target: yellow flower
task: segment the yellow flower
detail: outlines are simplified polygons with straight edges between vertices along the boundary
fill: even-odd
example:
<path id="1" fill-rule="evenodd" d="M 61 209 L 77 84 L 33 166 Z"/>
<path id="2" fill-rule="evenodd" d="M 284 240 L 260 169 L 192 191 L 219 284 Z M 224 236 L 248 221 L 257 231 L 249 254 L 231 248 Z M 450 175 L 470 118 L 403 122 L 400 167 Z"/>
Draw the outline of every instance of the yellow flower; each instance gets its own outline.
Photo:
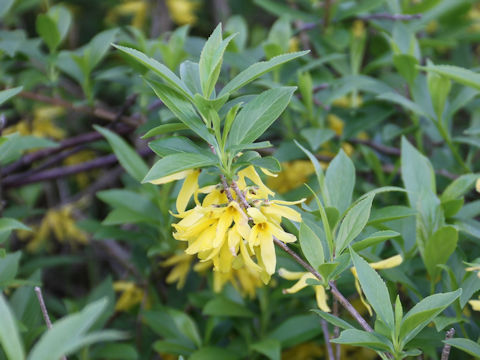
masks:
<path id="1" fill-rule="evenodd" d="M 358 94 L 355 95 L 353 94 L 349 95 L 346 95 L 342 97 L 335 99 L 332 104 L 335 106 L 345 108 L 350 108 L 360 106 L 363 102 L 363 98 Z"/>
<path id="2" fill-rule="evenodd" d="M 281 267 L 278 272 L 281 277 L 288 280 L 299 280 L 292 287 L 284 290 L 283 292 L 290 294 L 295 293 L 303 289 L 308 286 L 307 281 L 309 279 L 317 280 L 315 276 L 309 272 L 292 272 L 287 270 Z M 322 311 L 329 312 L 331 311 L 327 303 L 327 295 L 325 289 L 322 285 L 314 285 L 313 287 L 315 291 L 317 305 Z"/>
<path id="3" fill-rule="evenodd" d="M 469 303 L 472 307 L 473 310 L 476 311 L 480 311 L 480 300 L 470 300 Z"/>
<path id="4" fill-rule="evenodd" d="M 136 305 L 141 303 L 143 301 L 145 294 L 143 289 L 137 286 L 134 282 L 124 281 L 118 281 L 113 283 L 113 289 L 118 292 L 122 292 L 115 306 L 115 311 L 127 311 Z"/>
<path id="5" fill-rule="evenodd" d="M 185 253 L 173 255 L 166 260 L 161 263 L 161 266 L 166 267 L 173 267 L 168 275 L 166 279 L 166 283 L 170 284 L 177 283 L 177 289 L 180 289 L 184 287 L 187 277 L 194 259 L 194 257 Z"/>
<path id="6" fill-rule="evenodd" d="M 191 169 L 172 174 L 155 180 L 149 181 L 153 184 L 159 185 L 171 182 L 177 180 L 185 179 L 177 198 L 176 203 L 177 212 L 184 212 L 192 196 L 198 189 L 198 178 L 201 171 L 197 169 L 193 170 Z"/>
<path id="7" fill-rule="evenodd" d="M 85 150 L 78 152 L 69 156 L 64 160 L 64 164 L 69 166 L 70 165 L 74 165 L 85 162 L 90 160 L 95 159 L 96 155 L 94 151 L 88 150 Z M 85 188 L 89 183 L 91 174 L 86 172 L 82 172 L 75 175 L 75 179 L 77 183 L 80 188 Z"/>
<path id="8" fill-rule="evenodd" d="M 475 187 L 477 192 L 480 193 L 480 178 L 478 178 L 476 182 L 476 186 Z"/>
<path id="9" fill-rule="evenodd" d="M 324 345 L 321 345 L 315 342 L 311 341 L 312 342 L 302 343 L 291 348 L 286 350 L 282 351 L 282 360 L 315 360 L 324 358 Z"/>
<path id="10" fill-rule="evenodd" d="M 197 15 L 196 17 L 195 12 L 201 5 L 195 1 L 189 0 L 167 0 L 167 4 L 168 10 L 172 19 L 175 23 L 179 25 L 194 24 L 197 20 Z"/>
<path id="11" fill-rule="evenodd" d="M 300 50 L 300 41 L 298 37 L 291 37 L 288 44 L 288 52 L 296 52 Z"/>
<path id="12" fill-rule="evenodd" d="M 4 130 L 5 135 L 18 132 L 22 135 L 31 135 L 41 137 L 48 137 L 57 140 L 61 139 L 65 137 L 65 132 L 55 124 L 54 120 L 59 117 L 65 114 L 65 109 L 61 107 L 51 106 L 46 106 L 34 110 L 33 120 L 30 122 L 23 120 L 13 126 L 11 126 Z"/>
<path id="13" fill-rule="evenodd" d="M 86 244 L 88 241 L 87 235 L 76 226 L 76 221 L 74 217 L 74 207 L 70 204 L 59 209 L 53 208 L 47 211 L 40 224 L 38 227 L 33 227 L 34 231 L 27 233 L 21 233 L 20 237 L 25 240 L 29 240 L 27 247 L 27 251 L 37 251 L 46 241 L 54 236 L 60 242 L 69 241 L 72 247 L 78 244 Z"/>
<path id="14" fill-rule="evenodd" d="M 290 208 L 274 204 L 271 205 L 263 206 L 259 209 L 254 207 L 247 209 L 247 212 L 253 220 L 255 225 L 253 227 L 248 238 L 250 249 L 259 248 L 260 252 L 256 251 L 257 257 L 260 253 L 259 259 L 269 276 L 275 272 L 276 262 L 276 257 L 273 236 L 285 243 L 297 241 L 294 235 L 285 232 L 280 226 L 280 221 L 281 217 L 286 217 L 296 221 L 301 221 L 300 214 Z"/>
<path id="15" fill-rule="evenodd" d="M 387 269 L 393 268 L 400 265 L 403 261 L 402 255 L 396 255 L 381 261 L 369 264 L 372 268 L 376 270 Z M 354 266 L 353 268 L 352 266 L 351 271 L 354 276 L 355 280 L 355 286 L 358 293 L 362 302 L 367 309 L 371 317 L 373 314 L 372 309 L 370 305 L 369 305 L 364 297 L 358 278 L 357 272 Z"/>
<path id="16" fill-rule="evenodd" d="M 342 135 L 345 125 L 344 121 L 336 115 L 334 114 L 328 114 L 327 119 L 329 126 L 336 134 L 338 136 Z"/>
<path id="17" fill-rule="evenodd" d="M 137 28 L 142 29 L 145 23 L 148 7 L 148 2 L 143 0 L 137 0 L 133 1 L 127 1 L 112 8 L 108 13 L 105 20 L 109 23 L 116 23 L 119 17 L 127 15 L 133 15 L 131 25 Z"/>
<path id="18" fill-rule="evenodd" d="M 310 161 L 306 160 L 294 160 L 296 161 L 286 162 L 282 163 L 282 170 L 277 177 L 269 177 L 267 183 L 268 187 L 273 189 L 282 194 L 297 188 L 307 182 L 310 175 L 311 175 L 315 172 L 313 165 Z"/>
<path id="19" fill-rule="evenodd" d="M 356 38 L 360 38 L 364 36 L 365 34 L 365 25 L 363 21 L 361 20 L 355 20 L 353 24 L 352 31 L 354 37 Z"/>

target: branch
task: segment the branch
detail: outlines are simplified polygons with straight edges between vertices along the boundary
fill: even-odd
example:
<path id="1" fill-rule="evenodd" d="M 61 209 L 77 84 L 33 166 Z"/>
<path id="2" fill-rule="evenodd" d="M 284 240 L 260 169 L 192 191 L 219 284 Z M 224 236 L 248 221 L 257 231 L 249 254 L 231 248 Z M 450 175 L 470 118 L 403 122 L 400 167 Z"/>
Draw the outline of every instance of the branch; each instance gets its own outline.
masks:
<path id="1" fill-rule="evenodd" d="M 117 163 L 117 158 L 115 154 L 111 154 L 106 156 L 101 157 L 80 164 L 49 169 L 32 175 L 26 178 L 24 173 L 11 175 L 3 179 L 3 183 L 6 188 L 13 188 L 22 186 L 33 183 L 61 178 L 82 172 L 100 168 Z M 138 151 L 139 155 L 144 156 L 151 154 L 153 152 L 148 148 L 144 148 Z"/>
<path id="2" fill-rule="evenodd" d="M 449 358 L 451 347 L 451 345 L 447 344 L 445 344 L 443 348 L 441 356 L 441 360 L 448 360 Z M 453 338 L 456 329 L 452 328 L 446 332 L 445 340 L 447 340 Z"/>
<path id="3" fill-rule="evenodd" d="M 333 352 L 332 343 L 331 345 L 327 322 L 323 319 L 321 319 L 321 326 L 323 331 L 325 342 L 325 347 L 326 345 L 329 360 L 335 360 L 335 358 Z"/>
<path id="4" fill-rule="evenodd" d="M 382 13 L 378 13 L 376 14 L 362 15 L 358 15 L 357 18 L 364 20 L 376 20 L 378 19 L 396 21 L 409 21 L 413 20 L 420 19 L 422 18 L 422 14 L 396 14 Z"/>

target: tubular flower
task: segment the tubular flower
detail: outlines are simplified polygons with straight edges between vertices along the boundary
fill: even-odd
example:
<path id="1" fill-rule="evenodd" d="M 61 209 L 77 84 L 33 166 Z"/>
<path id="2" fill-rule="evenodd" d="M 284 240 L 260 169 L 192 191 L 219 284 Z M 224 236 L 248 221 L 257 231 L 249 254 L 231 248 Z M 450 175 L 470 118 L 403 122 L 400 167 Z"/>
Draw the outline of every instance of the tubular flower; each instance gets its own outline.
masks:
<path id="1" fill-rule="evenodd" d="M 151 181 L 152 184 L 159 185 L 168 183 L 177 180 L 185 179 L 177 198 L 176 205 L 177 210 L 179 213 L 184 212 L 191 198 L 195 193 L 198 189 L 198 178 L 201 171 L 197 169 L 192 170 L 187 170 L 178 172 L 155 180 Z"/>
<path id="2" fill-rule="evenodd" d="M 122 281 L 118 281 L 113 284 L 114 290 L 122 293 L 116 303 L 115 308 L 116 311 L 127 311 L 136 305 L 141 303 L 143 300 L 145 295 L 144 290 L 137 286 L 134 282 Z"/>
<path id="3" fill-rule="evenodd" d="M 396 255 L 381 261 L 369 264 L 373 269 L 377 270 L 388 269 L 393 268 L 400 265 L 403 261 L 402 255 Z M 351 271 L 354 276 L 355 280 L 355 286 L 358 293 L 362 302 L 367 309 L 371 317 L 373 314 L 372 309 L 366 300 L 363 294 L 358 278 L 357 272 L 354 266 L 353 268 L 352 266 Z"/>
<path id="4" fill-rule="evenodd" d="M 155 180 L 154 183 L 158 184 L 178 179 L 186 178 L 179 196 L 183 199 L 177 202 L 178 214 L 172 214 L 181 220 L 177 223 L 172 225 L 175 230 L 173 236 L 177 240 L 186 242 L 186 254 L 195 255 L 203 262 L 211 262 L 215 272 L 223 273 L 223 278 L 230 276 L 232 272 L 241 271 L 248 272 L 250 276 L 262 279 L 264 283 L 268 282 L 275 269 L 276 261 L 273 236 L 284 242 L 295 242 L 297 237 L 284 231 L 281 227 L 281 222 L 284 217 L 297 222 L 301 221 L 300 213 L 286 206 L 299 202 L 269 201 L 268 196 L 275 194 L 263 182 L 252 165 L 238 172 L 238 189 L 227 194 L 221 185 L 216 185 L 199 188 L 197 184 L 198 173 L 186 172 L 174 174 L 166 178 Z M 184 210 L 193 194 L 196 206 L 189 210 Z M 244 198 L 236 199 L 240 192 Z M 245 200 L 250 207 L 245 209 Z M 200 195 L 204 195 L 203 200 L 199 200 Z M 245 280 L 247 275 L 240 277 Z"/>
<path id="5" fill-rule="evenodd" d="M 308 286 L 307 281 L 309 279 L 317 280 L 314 275 L 309 272 L 292 272 L 287 270 L 283 268 L 279 268 L 279 275 L 283 278 L 289 280 L 298 280 L 296 284 L 289 288 L 282 291 L 285 293 L 290 294 L 295 293 L 303 289 Z M 326 312 L 330 312 L 331 310 L 327 303 L 327 295 L 325 289 L 322 285 L 313 285 L 315 292 L 317 305 L 322 311 Z"/>
<path id="6" fill-rule="evenodd" d="M 161 267 L 172 267 L 172 268 L 166 279 L 167 284 L 177 283 L 177 289 L 180 289 L 184 287 L 186 280 L 194 259 L 193 256 L 184 253 L 173 255 L 166 260 L 161 263 Z"/>

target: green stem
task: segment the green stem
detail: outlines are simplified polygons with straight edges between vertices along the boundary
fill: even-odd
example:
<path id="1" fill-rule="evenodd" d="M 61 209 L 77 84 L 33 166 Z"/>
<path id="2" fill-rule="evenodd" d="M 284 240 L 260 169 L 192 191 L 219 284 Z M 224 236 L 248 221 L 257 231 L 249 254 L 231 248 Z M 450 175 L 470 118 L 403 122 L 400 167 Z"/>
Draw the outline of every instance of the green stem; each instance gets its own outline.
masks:
<path id="1" fill-rule="evenodd" d="M 450 149 L 454 157 L 459 164 L 466 173 L 471 172 L 468 166 L 467 166 L 462 158 L 459 153 L 458 150 L 453 143 L 448 132 L 440 121 L 435 122 L 435 123 L 440 134 Z"/>

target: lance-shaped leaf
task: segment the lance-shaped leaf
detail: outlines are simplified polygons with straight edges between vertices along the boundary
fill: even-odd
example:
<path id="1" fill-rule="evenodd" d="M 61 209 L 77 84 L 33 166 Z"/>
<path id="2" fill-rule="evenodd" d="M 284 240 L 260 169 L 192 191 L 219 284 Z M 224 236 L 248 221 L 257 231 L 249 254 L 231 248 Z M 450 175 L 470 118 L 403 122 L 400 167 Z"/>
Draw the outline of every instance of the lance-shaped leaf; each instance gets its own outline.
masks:
<path id="1" fill-rule="evenodd" d="M 301 52 L 297 52 L 280 55 L 273 58 L 267 61 L 256 63 L 252 65 L 240 73 L 225 86 L 220 93 L 219 96 L 222 96 L 229 93 L 232 93 L 242 87 L 266 73 L 272 70 L 278 66 L 301 56 L 305 55 L 310 51 L 303 51 Z"/>
<path id="2" fill-rule="evenodd" d="M 4 352 L 9 360 L 15 360 L 24 359 L 25 357 L 23 348 L 19 334 L 12 311 L 11 311 L 9 306 L 2 294 L 0 294 L 0 316 L 1 320 L 0 333 L 0 343 Z"/>
<path id="3" fill-rule="evenodd" d="M 393 328 L 394 324 L 394 316 L 391 304 L 389 293 L 385 283 L 375 270 L 361 257 L 354 252 L 353 249 L 350 249 L 351 257 L 356 270 L 361 287 L 368 301 L 375 311 L 377 315 L 388 327 Z"/>
<path id="4" fill-rule="evenodd" d="M 247 144 L 251 143 L 261 136 L 280 115 L 284 111 L 290 100 L 296 87 L 280 87 L 265 91 L 250 102 L 241 110 L 234 121 L 229 134 L 228 139 L 229 146 L 234 146 L 240 144 Z"/>

